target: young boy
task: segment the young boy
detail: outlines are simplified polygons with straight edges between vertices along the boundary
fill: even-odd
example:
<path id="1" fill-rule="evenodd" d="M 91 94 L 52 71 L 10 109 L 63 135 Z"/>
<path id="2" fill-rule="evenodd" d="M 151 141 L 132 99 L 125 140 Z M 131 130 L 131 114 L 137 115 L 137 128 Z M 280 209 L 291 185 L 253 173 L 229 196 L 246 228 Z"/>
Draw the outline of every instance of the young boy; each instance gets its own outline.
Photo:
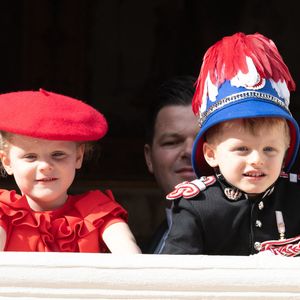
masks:
<path id="1" fill-rule="evenodd" d="M 289 91 L 295 89 L 295 84 L 274 43 L 260 34 L 246 35 L 241 32 L 232 36 L 226 37 L 214 45 L 206 52 L 198 80 L 193 102 L 194 112 L 199 115 L 200 130 L 194 143 L 192 157 L 193 167 L 199 179 L 177 185 L 175 191 L 168 195 L 167 199 L 173 200 L 172 224 L 165 244 L 161 253 L 182 254 L 248 255 L 270 248 L 275 252 L 290 256 L 300 253 L 300 245 L 291 243 L 299 241 L 300 228 L 299 203 L 300 191 L 297 175 L 291 174 L 282 173 L 290 169 L 296 157 L 299 145 L 299 127 L 288 109 L 289 101 Z"/>

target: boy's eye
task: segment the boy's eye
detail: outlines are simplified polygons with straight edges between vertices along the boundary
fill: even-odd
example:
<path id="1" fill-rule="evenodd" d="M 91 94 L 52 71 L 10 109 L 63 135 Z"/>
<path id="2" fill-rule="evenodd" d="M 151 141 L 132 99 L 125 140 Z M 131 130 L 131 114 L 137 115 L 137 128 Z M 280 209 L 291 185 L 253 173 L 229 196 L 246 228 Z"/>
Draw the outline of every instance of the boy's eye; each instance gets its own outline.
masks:
<path id="1" fill-rule="evenodd" d="M 273 147 L 266 147 L 265 146 L 264 151 L 269 152 L 271 152 L 275 150 Z"/>
<path id="2" fill-rule="evenodd" d="M 237 147 L 236 150 L 239 151 L 243 152 L 248 150 L 248 148 L 244 146 L 239 146 L 241 147 Z"/>

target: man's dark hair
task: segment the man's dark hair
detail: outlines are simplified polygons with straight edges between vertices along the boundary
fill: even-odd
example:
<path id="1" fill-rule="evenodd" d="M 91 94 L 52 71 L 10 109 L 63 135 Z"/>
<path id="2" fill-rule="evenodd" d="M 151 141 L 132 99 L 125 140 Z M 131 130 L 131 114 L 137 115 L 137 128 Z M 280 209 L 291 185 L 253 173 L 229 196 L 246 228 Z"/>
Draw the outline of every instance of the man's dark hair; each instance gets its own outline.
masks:
<path id="1" fill-rule="evenodd" d="M 177 76 L 166 81 L 161 84 L 158 88 L 150 109 L 149 114 L 149 119 L 147 124 L 146 135 L 146 141 L 148 144 L 152 144 L 154 133 L 156 119 L 159 112 L 163 107 L 173 105 L 181 105 L 186 106 L 191 104 L 195 89 L 196 78 L 192 76 Z"/>

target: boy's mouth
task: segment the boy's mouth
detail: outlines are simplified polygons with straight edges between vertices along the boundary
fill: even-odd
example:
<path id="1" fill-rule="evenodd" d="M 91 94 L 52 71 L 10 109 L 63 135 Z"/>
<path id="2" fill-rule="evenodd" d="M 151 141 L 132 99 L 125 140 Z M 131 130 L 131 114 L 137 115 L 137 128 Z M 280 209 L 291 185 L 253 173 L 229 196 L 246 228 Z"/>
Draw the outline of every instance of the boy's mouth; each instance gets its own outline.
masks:
<path id="1" fill-rule="evenodd" d="M 244 176 L 249 177 L 263 177 L 266 175 L 262 172 L 247 172 L 243 174 Z"/>

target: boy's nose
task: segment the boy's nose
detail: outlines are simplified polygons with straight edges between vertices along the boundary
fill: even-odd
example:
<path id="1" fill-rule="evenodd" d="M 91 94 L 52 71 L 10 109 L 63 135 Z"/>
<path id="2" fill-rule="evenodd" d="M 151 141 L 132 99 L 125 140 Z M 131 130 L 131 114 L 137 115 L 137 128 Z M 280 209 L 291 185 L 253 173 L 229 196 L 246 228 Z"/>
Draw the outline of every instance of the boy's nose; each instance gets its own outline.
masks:
<path id="1" fill-rule="evenodd" d="M 249 161 L 251 165 L 257 166 L 261 166 L 263 163 L 263 158 L 259 152 L 260 151 L 252 151 L 249 157 Z"/>

